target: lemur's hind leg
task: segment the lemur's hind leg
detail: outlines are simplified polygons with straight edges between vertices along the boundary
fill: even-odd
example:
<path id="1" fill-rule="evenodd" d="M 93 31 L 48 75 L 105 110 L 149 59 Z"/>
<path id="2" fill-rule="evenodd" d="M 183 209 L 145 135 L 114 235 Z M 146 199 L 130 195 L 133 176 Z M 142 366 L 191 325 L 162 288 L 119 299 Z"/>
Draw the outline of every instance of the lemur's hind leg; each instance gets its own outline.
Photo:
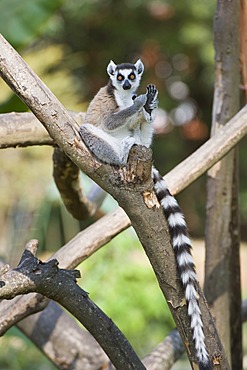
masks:
<path id="1" fill-rule="evenodd" d="M 79 128 L 79 133 L 83 140 L 86 145 L 93 154 L 100 160 L 105 163 L 119 165 L 125 165 L 127 162 L 129 152 L 131 148 L 135 142 L 134 138 L 128 137 L 121 141 L 120 139 L 114 138 L 102 130 L 92 125 L 88 124 L 84 124 Z"/>
<path id="2" fill-rule="evenodd" d="M 131 148 L 135 143 L 135 139 L 133 137 L 129 136 L 122 140 L 120 150 L 120 157 L 121 163 L 122 165 L 126 165 L 128 160 L 129 153 Z"/>
<path id="3" fill-rule="evenodd" d="M 98 132 L 99 130 L 93 126 L 88 124 L 84 124 L 79 128 L 79 133 L 83 140 L 86 145 L 89 149 L 97 158 L 103 162 L 108 163 L 113 163 L 118 164 L 119 162 L 119 157 L 118 153 L 115 152 L 111 145 L 101 137 L 100 136 Z M 109 161 L 107 160 L 110 159 Z"/>

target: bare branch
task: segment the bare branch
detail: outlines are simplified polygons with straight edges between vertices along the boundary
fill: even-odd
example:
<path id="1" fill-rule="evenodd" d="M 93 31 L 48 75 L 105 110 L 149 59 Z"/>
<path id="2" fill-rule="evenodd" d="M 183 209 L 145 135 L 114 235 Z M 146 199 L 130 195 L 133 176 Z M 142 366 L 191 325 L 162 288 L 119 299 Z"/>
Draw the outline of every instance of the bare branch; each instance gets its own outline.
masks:
<path id="1" fill-rule="evenodd" d="M 16 324 L 23 319 L 37 312 L 42 311 L 46 307 L 49 302 L 47 298 L 39 294 L 32 293 L 25 295 L 16 297 L 10 300 L 2 300 L 0 303 L 0 337 L 4 335 L 9 328 Z"/>
<path id="2" fill-rule="evenodd" d="M 0 114 L 0 148 L 19 147 L 23 147 L 37 145 L 54 145 L 54 142 L 50 136 L 47 131 L 37 118 L 31 113 L 27 112 L 23 113 L 12 112 L 10 113 Z M 80 125 L 83 123 L 84 113 L 77 113 L 70 111 L 68 111 L 71 117 Z"/>
<path id="3" fill-rule="evenodd" d="M 36 252 L 37 246 L 37 241 L 31 241 L 27 246 L 23 254 L 19 265 L 14 269 L 1 276 L 0 285 L 0 299 L 10 299 L 17 295 L 32 292 L 37 292 L 59 303 L 71 313 L 86 327 L 99 343 L 109 357 L 116 368 L 121 369 L 138 369 L 142 370 L 146 368 L 139 359 L 126 339 L 115 325 L 89 298 L 87 293 L 77 285 L 75 281 L 80 275 L 79 271 L 75 270 L 64 270 L 58 268 L 58 261 L 52 260 L 44 264 L 34 256 L 33 252 Z"/>
<path id="4" fill-rule="evenodd" d="M 115 236 L 130 226 L 130 221 L 123 209 L 119 207 L 118 209 L 106 215 L 92 225 L 91 225 L 84 230 L 79 233 L 72 239 L 55 253 L 51 258 L 56 258 L 59 262 L 60 267 L 65 268 L 75 268 L 80 263 L 89 257 L 99 249 L 107 243 Z"/>
<path id="5" fill-rule="evenodd" d="M 12 113 L 0 114 L 0 148 L 18 147 L 17 146 L 23 147 L 31 145 L 53 145 L 54 143 L 46 130 L 32 113 L 16 113 Z"/>
<path id="6" fill-rule="evenodd" d="M 99 345 L 91 335 L 91 334 L 81 328 L 75 320 L 63 310 L 55 302 L 51 301 L 46 309 L 42 312 L 32 315 L 18 323 L 17 327 L 54 363 L 59 369 L 70 370 L 85 370 L 108 369 L 113 368 L 107 356 Z"/>
<path id="7" fill-rule="evenodd" d="M 71 214 L 75 218 L 79 220 L 87 219 L 95 214 L 102 202 L 97 203 L 97 197 L 96 200 L 91 198 L 89 201 L 88 197 L 84 194 L 81 184 L 80 173 L 79 169 L 60 148 L 55 148 L 53 155 L 53 174 L 54 180 L 59 191 L 64 204 L 67 209 Z M 98 188 L 101 193 L 104 191 Z M 106 193 L 104 192 L 103 200 Z"/>
<path id="8" fill-rule="evenodd" d="M 164 341 L 159 344 L 149 355 L 144 358 L 143 362 L 145 366 L 146 366 L 148 370 L 169 370 L 179 357 L 184 353 L 185 349 L 179 333 L 177 330 L 173 330 L 164 340 Z"/>

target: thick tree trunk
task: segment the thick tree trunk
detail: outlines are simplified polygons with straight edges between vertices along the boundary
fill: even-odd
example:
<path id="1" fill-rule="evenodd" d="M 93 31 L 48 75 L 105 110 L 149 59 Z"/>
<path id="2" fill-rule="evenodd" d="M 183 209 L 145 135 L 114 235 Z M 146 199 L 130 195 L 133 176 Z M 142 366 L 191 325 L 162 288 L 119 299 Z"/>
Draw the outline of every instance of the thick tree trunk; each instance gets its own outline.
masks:
<path id="1" fill-rule="evenodd" d="M 208 172 L 207 185 L 207 208 L 206 231 L 206 267 L 205 292 L 215 318 L 217 327 L 221 337 L 232 368 L 240 370 L 242 366 L 241 314 L 240 271 L 239 254 L 238 187 L 237 152 L 235 148 Z M 240 1 L 218 1 L 215 19 L 215 74 L 216 78 L 213 111 L 212 135 L 216 133 L 239 109 L 240 68 L 239 63 L 239 38 Z"/>

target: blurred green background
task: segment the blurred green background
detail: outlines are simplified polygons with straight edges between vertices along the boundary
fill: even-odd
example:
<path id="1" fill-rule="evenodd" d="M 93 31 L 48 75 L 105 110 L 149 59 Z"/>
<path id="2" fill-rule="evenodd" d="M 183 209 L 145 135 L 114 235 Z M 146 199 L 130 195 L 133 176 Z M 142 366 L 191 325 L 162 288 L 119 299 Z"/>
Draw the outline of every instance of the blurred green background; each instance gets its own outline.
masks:
<path id="1" fill-rule="evenodd" d="M 214 76 L 213 23 L 215 2 L 167 0 L 52 0 L 0 0 L 0 31 L 17 50 L 67 108 L 77 111 L 85 111 L 89 102 L 100 87 L 107 83 L 106 66 L 111 58 L 116 63 L 127 61 L 134 62 L 139 58 L 144 61 L 145 71 L 140 89 L 143 93 L 147 84 L 151 82 L 156 84 L 159 90 L 159 111 L 155 126 L 156 133 L 153 147 L 155 164 L 163 175 L 189 155 L 208 139 L 210 131 Z M 52 148 L 48 147 L 0 150 L 0 255 L 13 265 L 17 263 L 26 242 L 33 237 L 39 239 L 42 258 L 56 250 L 92 221 L 82 222 L 75 221 L 67 212 L 61 202 L 52 178 Z M 123 235 L 116 238 L 105 248 L 80 266 L 82 274 L 82 285 L 91 296 L 122 329 L 140 355 L 144 355 L 163 338 L 173 326 L 172 320 L 166 308 L 155 279 L 144 254 L 132 230 L 128 230 Z M 50 369 L 54 368 L 14 328 L 1 340 L 0 369 L 30 369 L 30 352 L 36 369 Z M 191 234 L 195 238 L 203 238 L 205 215 L 205 176 L 203 176 L 179 195 L 178 199 L 185 213 Z M 247 240 L 247 181 L 245 165 L 247 153 L 246 138 L 240 143 L 240 203 L 242 238 Z M 27 110 L 26 106 L 14 95 L 4 82 L 0 80 L 0 113 Z M 102 208 L 104 212 L 117 206 L 109 197 Z M 90 181 L 83 175 L 83 183 L 87 190 L 90 186 Z M 127 306 L 133 320 L 125 320 Z"/>

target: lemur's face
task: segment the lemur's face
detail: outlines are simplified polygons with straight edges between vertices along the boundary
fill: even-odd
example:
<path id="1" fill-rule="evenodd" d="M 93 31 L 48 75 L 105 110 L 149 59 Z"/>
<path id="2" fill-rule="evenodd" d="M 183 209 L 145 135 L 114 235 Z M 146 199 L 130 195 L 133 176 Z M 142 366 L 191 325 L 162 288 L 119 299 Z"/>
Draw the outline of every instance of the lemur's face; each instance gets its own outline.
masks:
<path id="1" fill-rule="evenodd" d="M 113 85 L 117 90 L 125 90 L 136 91 L 140 83 L 141 77 L 143 73 L 144 69 L 144 66 L 140 59 L 135 64 L 127 63 L 119 64 L 117 65 L 112 61 L 108 64 L 107 71 L 109 75 Z"/>

